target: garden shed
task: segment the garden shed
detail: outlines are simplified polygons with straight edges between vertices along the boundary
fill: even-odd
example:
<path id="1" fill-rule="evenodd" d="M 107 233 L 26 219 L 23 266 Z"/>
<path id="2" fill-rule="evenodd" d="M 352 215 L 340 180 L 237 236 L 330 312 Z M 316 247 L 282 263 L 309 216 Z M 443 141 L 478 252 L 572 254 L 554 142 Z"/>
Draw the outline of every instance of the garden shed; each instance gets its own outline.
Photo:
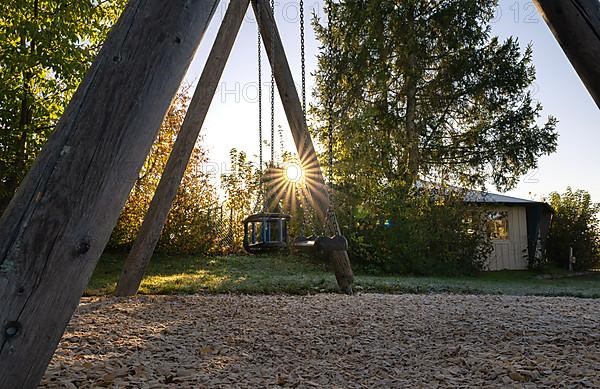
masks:
<path id="1" fill-rule="evenodd" d="M 488 262 L 487 270 L 493 271 L 504 270 L 523 270 L 528 268 L 529 261 L 538 258 L 544 254 L 553 211 L 549 204 L 541 202 L 502 195 L 475 191 L 470 191 L 465 196 L 465 202 L 480 206 L 484 209 L 486 229 L 492 241 L 493 249 Z"/>

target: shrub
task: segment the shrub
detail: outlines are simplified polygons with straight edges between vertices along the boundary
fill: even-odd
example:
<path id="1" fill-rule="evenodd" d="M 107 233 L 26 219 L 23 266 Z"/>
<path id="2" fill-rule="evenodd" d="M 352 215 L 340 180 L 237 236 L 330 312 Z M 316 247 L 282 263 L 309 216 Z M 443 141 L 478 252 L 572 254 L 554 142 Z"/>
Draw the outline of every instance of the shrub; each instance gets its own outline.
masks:
<path id="1" fill-rule="evenodd" d="M 560 194 L 555 192 L 550 195 L 550 203 L 555 212 L 549 234 L 546 255 L 549 262 L 564 268 L 568 268 L 569 250 L 572 246 L 576 259 L 574 270 L 586 270 L 597 266 L 600 262 L 600 225 L 598 217 L 600 210 L 600 204 L 592 203 L 590 194 L 583 190 L 574 190 L 567 188 L 566 193 Z"/>
<path id="2" fill-rule="evenodd" d="M 369 211 L 362 209 L 354 214 L 352 227 L 347 225 L 352 259 L 363 266 L 372 269 L 375 265 L 385 272 L 421 275 L 447 275 L 472 274 L 482 270 L 487 260 L 491 247 L 478 218 L 472 208 L 464 204 L 462 194 L 423 189 L 408 191 L 397 189 L 384 194 L 381 210 Z"/>

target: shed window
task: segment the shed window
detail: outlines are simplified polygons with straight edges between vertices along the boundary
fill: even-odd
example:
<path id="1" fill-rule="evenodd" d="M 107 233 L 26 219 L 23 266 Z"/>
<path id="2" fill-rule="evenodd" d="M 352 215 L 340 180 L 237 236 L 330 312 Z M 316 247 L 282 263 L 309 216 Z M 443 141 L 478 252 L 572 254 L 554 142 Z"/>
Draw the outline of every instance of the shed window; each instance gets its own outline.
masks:
<path id="1" fill-rule="evenodd" d="M 488 213 L 488 219 L 486 224 L 487 228 L 487 232 L 490 239 L 495 240 L 509 240 L 509 234 L 508 211 L 494 211 Z"/>

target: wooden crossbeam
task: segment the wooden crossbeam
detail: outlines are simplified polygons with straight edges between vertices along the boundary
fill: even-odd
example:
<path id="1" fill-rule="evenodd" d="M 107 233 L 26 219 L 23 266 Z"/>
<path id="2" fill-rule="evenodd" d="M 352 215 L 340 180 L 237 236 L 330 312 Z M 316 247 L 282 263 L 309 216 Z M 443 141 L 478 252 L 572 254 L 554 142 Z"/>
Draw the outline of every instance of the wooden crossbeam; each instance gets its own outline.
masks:
<path id="1" fill-rule="evenodd" d="M 128 296 L 136 294 L 145 272 L 159 239 L 187 166 L 228 59 L 249 5 L 249 0 L 236 0 L 230 2 L 189 107 L 156 191 L 137 237 L 124 265 L 115 293 L 118 296 Z"/>
<path id="2" fill-rule="evenodd" d="M 591 95 L 600 109 L 600 0 L 534 0 L 535 4 Z"/>
<path id="3" fill-rule="evenodd" d="M 65 111 L 53 134 L 0 220 L 0 388 L 35 388 L 40 380 L 104 248 L 165 115 L 218 4 L 218 0 L 131 0 Z"/>

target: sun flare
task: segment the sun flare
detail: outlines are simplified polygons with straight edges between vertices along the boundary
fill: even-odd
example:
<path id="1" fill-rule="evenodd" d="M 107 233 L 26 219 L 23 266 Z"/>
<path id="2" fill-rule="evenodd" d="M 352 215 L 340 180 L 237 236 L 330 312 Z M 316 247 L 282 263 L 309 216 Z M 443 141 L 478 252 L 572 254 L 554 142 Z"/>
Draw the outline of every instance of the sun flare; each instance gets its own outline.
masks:
<path id="1" fill-rule="evenodd" d="M 302 179 L 304 175 L 303 169 L 302 168 L 299 164 L 295 163 L 289 163 L 285 168 L 285 178 L 288 182 L 295 183 L 299 183 Z"/>

